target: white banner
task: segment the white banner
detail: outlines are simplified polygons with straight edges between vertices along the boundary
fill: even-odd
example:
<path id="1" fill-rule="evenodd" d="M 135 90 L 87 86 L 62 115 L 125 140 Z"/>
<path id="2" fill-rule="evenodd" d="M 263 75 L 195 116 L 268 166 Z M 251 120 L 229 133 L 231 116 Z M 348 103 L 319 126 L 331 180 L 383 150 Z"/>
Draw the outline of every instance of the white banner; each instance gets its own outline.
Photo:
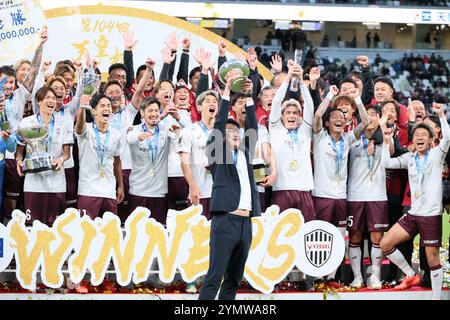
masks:
<path id="1" fill-rule="evenodd" d="M 166 283 L 170 283 L 174 280 L 175 272 L 179 270 L 183 280 L 189 284 L 207 273 L 209 264 L 209 241 L 211 221 L 207 221 L 202 214 L 202 206 L 194 206 L 182 211 L 169 210 L 166 229 L 152 218 L 149 209 L 139 207 L 129 216 L 125 224 L 125 232 L 121 230 L 119 217 L 108 212 L 93 221 L 87 215 L 81 216 L 76 209 L 67 209 L 65 213 L 59 216 L 51 228 L 35 220 L 31 228 L 25 227 L 26 215 L 18 210 L 13 212 L 13 218 L 6 227 L 0 224 L 0 238 L 2 245 L 0 249 L 0 273 L 8 266 L 14 256 L 16 264 L 16 277 L 22 287 L 31 290 L 36 289 L 37 273 L 40 268 L 43 283 L 50 288 L 59 288 L 63 285 L 64 277 L 62 271 L 63 265 L 67 262 L 70 279 L 76 284 L 87 276 L 93 285 L 100 285 L 103 281 L 110 262 L 112 259 L 118 285 L 125 286 L 132 282 L 136 284 L 144 282 L 148 279 L 153 260 L 157 258 L 159 269 L 159 278 Z M 263 293 L 270 294 L 276 284 L 282 281 L 295 266 L 307 274 L 314 264 L 313 276 L 322 276 L 337 268 L 344 257 L 345 246 L 342 236 L 336 228 L 328 223 L 319 221 L 305 223 L 301 212 L 296 209 L 289 209 L 279 214 L 279 208 L 271 205 L 261 217 L 252 218 L 253 228 L 253 239 L 245 269 L 244 276 L 251 286 Z M 310 234 L 316 234 L 325 232 L 330 236 L 308 238 Z M 317 254 L 312 258 L 304 257 L 304 253 L 313 250 Z"/>

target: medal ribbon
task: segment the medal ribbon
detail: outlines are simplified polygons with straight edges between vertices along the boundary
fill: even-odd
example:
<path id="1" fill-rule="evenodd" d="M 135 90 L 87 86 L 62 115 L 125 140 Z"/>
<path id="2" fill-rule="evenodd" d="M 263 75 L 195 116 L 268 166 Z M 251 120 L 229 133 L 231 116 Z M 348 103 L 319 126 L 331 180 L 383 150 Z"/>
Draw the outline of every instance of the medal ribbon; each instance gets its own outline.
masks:
<path id="1" fill-rule="evenodd" d="M 374 161 L 374 156 L 368 154 L 368 147 L 369 141 L 366 136 L 364 132 L 363 132 L 361 136 L 362 141 L 363 145 L 363 148 L 368 160 L 367 159 L 368 165 L 369 173 L 372 174 Z"/>
<path id="2" fill-rule="evenodd" d="M 148 139 L 148 145 L 151 162 L 152 163 L 154 163 L 156 159 L 158 151 L 159 141 L 159 126 L 156 126 L 155 129 L 154 138 L 152 139 Z M 148 132 L 149 131 L 146 124 L 144 122 L 142 125 L 144 132 Z"/>
<path id="3" fill-rule="evenodd" d="M 52 142 L 54 132 L 55 120 L 53 113 L 52 116 L 50 123 L 50 129 L 48 133 L 47 142 L 47 152 L 50 152 L 50 149 Z M 40 127 L 44 127 L 44 125 L 39 111 L 36 116 L 37 118 L 38 123 Z"/>
<path id="4" fill-rule="evenodd" d="M 93 128 L 96 136 L 97 148 L 97 153 L 101 169 L 102 168 L 103 168 L 105 164 L 104 161 L 107 156 L 109 148 L 109 146 L 110 130 L 108 129 L 106 133 L 105 143 L 105 147 L 103 150 L 101 142 L 99 131 L 95 123 L 95 121 L 93 124 Z"/>
<path id="5" fill-rule="evenodd" d="M 203 122 L 204 121 L 199 121 L 198 123 L 205 135 L 207 139 L 208 139 L 210 132 L 210 131 L 207 127 Z"/>
<path id="6" fill-rule="evenodd" d="M 299 143 L 299 139 L 298 126 L 297 128 L 292 130 L 288 130 L 288 134 L 290 138 L 290 144 L 292 151 L 292 158 L 294 159 L 298 159 L 299 155 L 298 153 Z"/>
<path id="7" fill-rule="evenodd" d="M 341 167 L 343 161 L 344 149 L 344 139 L 342 135 L 340 137 L 340 141 L 339 139 L 340 146 L 338 151 L 338 149 L 336 143 L 333 138 L 329 135 L 328 136 L 333 150 L 336 155 L 336 167 L 335 172 L 336 170 L 336 176 L 339 176 Z"/>
<path id="8" fill-rule="evenodd" d="M 420 185 L 422 182 L 423 177 L 425 168 L 427 167 L 429 160 L 429 155 L 430 151 L 428 150 L 424 157 L 423 161 L 421 162 L 420 163 L 420 158 L 418 153 L 416 153 L 415 157 L 415 161 L 416 169 L 418 173 L 418 181 Z"/>

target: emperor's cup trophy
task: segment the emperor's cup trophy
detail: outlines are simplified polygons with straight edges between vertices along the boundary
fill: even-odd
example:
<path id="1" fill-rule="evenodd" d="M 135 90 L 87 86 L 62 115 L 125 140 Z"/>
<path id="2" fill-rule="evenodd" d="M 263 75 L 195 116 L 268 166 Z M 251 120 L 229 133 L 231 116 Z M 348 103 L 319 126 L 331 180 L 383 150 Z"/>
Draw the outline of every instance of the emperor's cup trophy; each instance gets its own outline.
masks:
<path id="1" fill-rule="evenodd" d="M 91 97 L 97 92 L 101 82 L 101 76 L 95 72 L 94 68 L 91 67 L 83 74 L 81 82 L 82 90 L 83 94 L 87 95 Z M 88 105 L 82 105 L 81 108 L 89 110 L 91 110 L 90 106 Z"/>
<path id="2" fill-rule="evenodd" d="M 242 86 L 247 79 L 250 73 L 250 69 L 247 63 L 243 60 L 238 59 L 234 59 L 223 63 L 219 70 L 219 78 L 222 83 L 225 84 L 227 83 L 227 79 L 235 75 L 239 75 L 239 77 L 234 80 L 231 86 L 231 90 L 234 92 L 242 92 Z"/>
<path id="3" fill-rule="evenodd" d="M 33 127 L 22 128 L 18 129 L 17 133 L 21 140 L 26 143 L 26 156 L 22 164 L 22 169 L 23 173 L 33 173 L 45 171 L 50 170 L 54 170 L 55 166 L 53 163 L 53 157 L 49 153 L 47 142 L 48 132 L 47 128 L 39 126 L 31 126 Z"/>

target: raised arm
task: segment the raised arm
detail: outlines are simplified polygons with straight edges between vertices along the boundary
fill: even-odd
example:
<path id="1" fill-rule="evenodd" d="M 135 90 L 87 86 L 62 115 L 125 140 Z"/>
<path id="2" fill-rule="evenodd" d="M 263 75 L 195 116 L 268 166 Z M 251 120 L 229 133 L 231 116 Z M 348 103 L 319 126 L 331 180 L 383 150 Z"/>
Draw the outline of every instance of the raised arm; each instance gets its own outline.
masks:
<path id="1" fill-rule="evenodd" d="M 146 69 L 144 73 L 132 98 L 131 103 L 136 110 L 139 110 L 143 97 L 143 94 L 146 86 L 151 77 L 152 73 L 152 71 L 155 65 L 155 61 L 151 58 L 147 58 L 145 65 L 146 65 Z"/>
<path id="2" fill-rule="evenodd" d="M 330 103 L 334 97 L 335 96 L 339 93 L 337 86 L 333 85 L 332 84 L 328 93 L 324 99 L 319 106 L 317 110 L 314 115 L 313 124 L 313 132 L 316 134 L 320 132 L 322 130 L 323 126 L 323 122 L 322 118 L 326 111 Z"/>
<path id="3" fill-rule="evenodd" d="M 123 34 L 124 44 L 124 63 L 127 68 L 127 81 L 125 87 L 128 88 L 132 87 L 132 86 L 134 82 L 134 71 L 133 54 L 133 50 L 136 45 L 138 41 L 134 39 L 134 32 L 130 31 L 130 30 Z"/>
<path id="4" fill-rule="evenodd" d="M 225 63 L 227 60 L 226 54 L 227 46 L 226 42 L 222 41 L 219 44 L 219 50 L 218 63 L 217 67 L 219 70 L 223 63 Z"/>
<path id="5" fill-rule="evenodd" d="M 36 50 L 31 64 L 31 68 L 29 73 L 23 83 L 24 87 L 31 93 L 33 89 L 37 75 L 41 66 L 43 49 L 46 41 L 48 40 L 48 34 L 47 29 L 48 28 L 44 27 L 40 35 L 40 41 L 41 41 L 37 49 Z"/>
<path id="6" fill-rule="evenodd" d="M 448 150 L 450 145 L 450 128 L 444 113 L 444 108 L 442 104 L 440 104 L 433 102 L 432 106 L 433 110 L 439 117 L 440 123 L 441 125 L 442 139 L 440 140 L 439 147 L 446 154 Z"/>
<path id="7" fill-rule="evenodd" d="M 364 105 L 362 102 L 361 98 L 358 96 L 354 98 L 355 102 L 356 102 L 361 121 L 355 129 L 354 132 L 356 138 L 359 139 L 361 135 L 367 127 L 369 125 L 370 119 L 370 118 Z"/>
<path id="8" fill-rule="evenodd" d="M 86 113 L 83 107 L 77 114 L 77 119 L 75 127 L 75 133 L 79 135 L 83 134 L 85 132 L 86 128 Z M 80 105 L 83 106 L 88 106 L 90 103 L 91 97 L 87 95 L 83 95 L 80 99 Z"/>
<path id="9" fill-rule="evenodd" d="M 181 42 L 183 46 L 183 53 L 182 53 L 180 61 L 179 70 L 177 74 L 177 81 L 183 80 L 187 85 L 188 83 L 189 63 L 189 55 L 190 47 L 191 43 L 190 38 L 186 37 L 187 38 L 183 38 Z"/>
<path id="10" fill-rule="evenodd" d="M 200 48 L 196 50 L 194 57 L 194 58 L 201 66 L 201 72 L 199 81 L 197 87 L 196 95 L 197 97 L 203 92 L 207 90 L 208 90 L 209 81 L 208 79 L 208 75 L 209 69 L 213 67 L 215 65 L 214 64 L 211 59 L 211 53 L 207 51 L 202 48 Z"/>
<path id="11" fill-rule="evenodd" d="M 360 93 L 363 104 L 367 105 L 371 103 L 371 101 L 374 96 L 374 87 L 373 78 L 370 69 L 369 64 L 369 60 L 367 56 L 358 56 L 357 55 L 356 60 L 361 67 L 362 73 L 362 78 L 363 85 L 362 89 Z"/>
<path id="12" fill-rule="evenodd" d="M 320 78 L 321 75 L 320 70 L 318 67 L 314 67 L 310 69 L 309 75 L 310 81 L 309 92 L 313 101 L 314 107 L 314 112 L 316 111 L 319 106 L 321 102 L 320 91 L 319 87 L 317 86 L 317 82 Z"/>
<path id="13" fill-rule="evenodd" d="M 301 93 L 303 97 L 304 104 L 303 109 L 303 119 L 305 123 L 311 126 L 312 126 L 314 117 L 314 104 L 313 99 L 310 93 L 310 91 L 303 81 L 303 77 L 302 76 L 298 77 L 300 84 Z"/>
<path id="14" fill-rule="evenodd" d="M 293 74 L 294 70 L 294 64 L 292 60 L 289 60 L 288 64 L 289 70 L 289 71 L 285 79 L 277 90 L 273 100 L 269 116 L 269 120 L 272 125 L 280 121 L 281 117 L 281 106 L 282 104 L 291 79 L 292 79 Z"/>
<path id="15" fill-rule="evenodd" d="M 161 50 L 163 62 L 164 63 L 160 74 L 159 81 L 167 80 L 172 81 L 170 78 L 169 72 L 170 68 L 170 64 L 175 60 L 176 54 L 172 54 L 172 52 L 170 48 L 166 46 L 164 46 Z"/>

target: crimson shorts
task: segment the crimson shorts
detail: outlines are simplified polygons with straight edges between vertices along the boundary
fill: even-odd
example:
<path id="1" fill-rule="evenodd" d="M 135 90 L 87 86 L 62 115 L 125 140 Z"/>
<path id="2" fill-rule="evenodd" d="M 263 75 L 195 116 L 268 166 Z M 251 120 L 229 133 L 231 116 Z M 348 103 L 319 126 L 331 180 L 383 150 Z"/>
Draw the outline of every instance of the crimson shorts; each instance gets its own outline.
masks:
<path id="1" fill-rule="evenodd" d="M 305 191 L 291 190 L 283 190 L 281 191 L 274 191 L 272 194 L 272 204 L 278 205 L 280 209 L 280 213 L 287 209 L 292 208 L 299 209 L 302 213 L 305 222 L 311 221 L 315 219 L 315 206 L 312 199 L 310 192 Z"/>
<path id="2" fill-rule="evenodd" d="M 102 217 L 105 212 L 108 211 L 117 214 L 117 200 L 108 198 L 94 197 L 79 195 L 77 204 L 79 209 L 82 214 L 87 214 L 91 219 L 95 219 L 97 217 Z"/>
<path id="3" fill-rule="evenodd" d="M 203 198 L 205 199 L 200 199 L 200 203 L 203 207 L 203 212 L 202 214 L 209 220 L 211 219 L 210 208 L 210 198 Z"/>
<path id="4" fill-rule="evenodd" d="M 3 186 L 3 192 L 6 197 L 14 199 L 18 199 L 19 196 L 23 189 L 23 179 L 18 175 L 17 170 L 17 165 L 15 159 L 5 159 L 5 166 Z"/>
<path id="5" fill-rule="evenodd" d="M 314 206 L 316 214 L 316 219 L 328 222 L 338 227 L 346 227 L 347 223 L 347 199 L 333 199 L 329 198 L 313 197 Z"/>
<path id="6" fill-rule="evenodd" d="M 131 171 L 131 169 L 123 169 L 125 170 L 122 170 L 124 189 L 124 200 L 119 204 L 118 205 L 118 214 L 122 221 L 125 221 L 127 217 L 131 214 L 132 210 L 130 210 L 129 203 L 129 179 Z"/>
<path id="7" fill-rule="evenodd" d="M 259 192 L 259 196 L 261 212 L 265 212 L 266 210 L 265 200 L 266 196 L 265 198 L 265 193 L 263 192 Z"/>
<path id="8" fill-rule="evenodd" d="M 147 197 L 137 196 L 130 193 L 129 200 L 129 206 L 132 213 L 136 207 L 141 207 L 148 208 L 151 212 L 151 217 L 155 219 L 155 220 L 163 225 L 166 225 L 167 213 L 168 209 L 167 198 L 163 197 L 155 198 L 157 197 Z M 122 220 L 123 224 L 126 221 Z"/>
<path id="9" fill-rule="evenodd" d="M 189 187 L 184 177 L 168 177 L 168 192 L 167 197 L 168 201 L 168 205 L 170 209 L 179 210 L 186 209 L 189 205 L 188 197 L 189 191 Z"/>
<path id="10" fill-rule="evenodd" d="M 28 192 L 24 192 L 24 206 L 25 212 L 30 214 L 31 220 L 27 221 L 27 224 L 31 225 L 33 221 L 37 220 L 51 227 L 57 216 L 63 214 L 66 206 L 65 200 L 65 193 L 48 193 Z"/>
<path id="11" fill-rule="evenodd" d="M 367 227 L 369 232 L 380 232 L 387 231 L 389 227 L 388 206 L 387 201 L 368 201 L 364 202 L 356 201 L 347 201 L 347 229 L 350 231 L 363 231 L 367 221 Z"/>
<path id="12" fill-rule="evenodd" d="M 66 208 L 76 208 L 77 202 L 77 182 L 75 174 L 75 168 L 67 168 L 65 169 L 66 189 Z"/>
<path id="13" fill-rule="evenodd" d="M 413 238 L 419 233 L 420 237 L 421 245 L 427 247 L 440 247 L 442 240 L 442 215 L 428 216 L 417 216 L 407 213 L 400 218 L 397 223 Z"/>

